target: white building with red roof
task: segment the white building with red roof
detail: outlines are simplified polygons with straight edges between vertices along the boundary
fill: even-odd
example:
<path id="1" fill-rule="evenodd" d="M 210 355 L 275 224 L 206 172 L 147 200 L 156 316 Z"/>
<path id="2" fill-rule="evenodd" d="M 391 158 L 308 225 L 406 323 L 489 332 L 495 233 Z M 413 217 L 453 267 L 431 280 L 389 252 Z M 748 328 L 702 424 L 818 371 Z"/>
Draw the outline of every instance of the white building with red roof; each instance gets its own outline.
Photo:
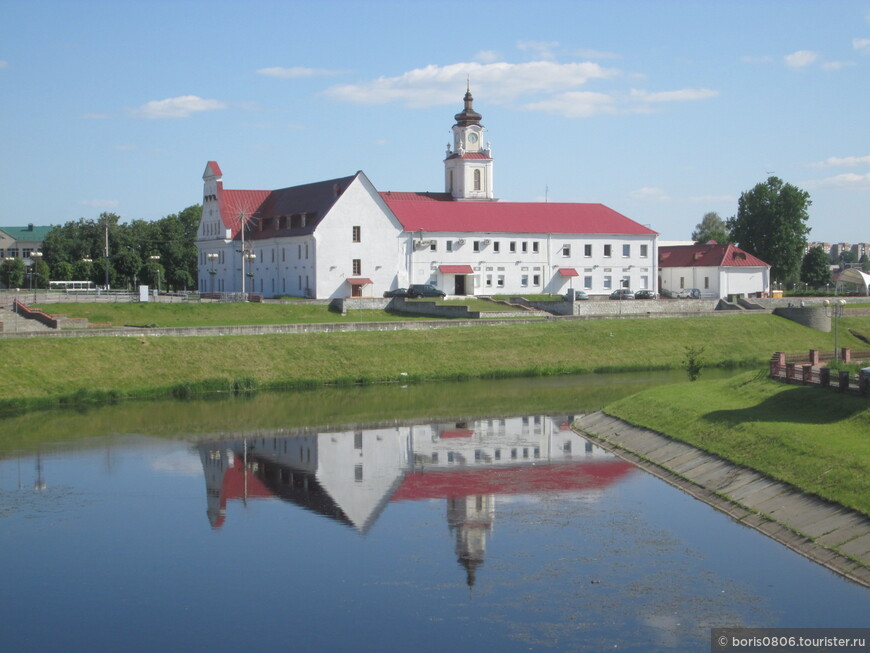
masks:
<path id="1" fill-rule="evenodd" d="M 733 245 L 710 242 L 702 244 L 671 246 L 661 245 L 658 253 L 659 285 L 663 294 L 677 296 L 681 290 L 698 289 L 702 298 L 726 298 L 732 295 L 741 295 L 745 297 L 764 297 L 770 290 L 770 265 L 753 255 Z"/>
<path id="2" fill-rule="evenodd" d="M 583 290 L 592 295 L 606 295 L 618 287 L 656 290 L 657 233 L 601 204 L 501 202 L 494 197 L 492 150 L 469 92 L 465 94 L 463 111 L 455 116 L 453 143 L 446 147 L 444 193 L 379 192 L 362 171 L 351 176 L 271 191 L 223 189 L 221 167 L 214 161 L 208 162 L 204 174 L 203 215 L 197 242 L 199 253 L 199 290 L 207 293 L 254 292 L 270 298 L 284 295 L 320 298 L 381 295 L 387 290 L 423 283 L 433 284 L 450 295 L 533 294 L 564 294 L 568 289 Z"/>

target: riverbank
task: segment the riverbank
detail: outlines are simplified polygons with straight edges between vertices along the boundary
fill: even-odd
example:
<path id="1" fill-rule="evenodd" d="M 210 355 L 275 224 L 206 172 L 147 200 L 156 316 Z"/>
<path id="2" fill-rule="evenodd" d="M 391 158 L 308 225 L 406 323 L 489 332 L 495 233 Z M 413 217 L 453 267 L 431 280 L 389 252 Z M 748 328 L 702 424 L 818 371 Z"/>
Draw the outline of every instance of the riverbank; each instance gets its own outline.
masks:
<path id="1" fill-rule="evenodd" d="M 514 324 L 504 321 L 449 328 L 350 333 L 297 333 L 284 335 L 176 337 L 169 336 L 0 339 L 0 409 L 7 411 L 62 405 L 118 401 L 130 398 L 173 396 L 183 398 L 211 393 L 245 392 L 256 389 L 299 389 L 333 385 L 351 385 L 593 373 L 607 371 L 679 369 L 688 346 L 704 347 L 704 364 L 719 367 L 764 366 L 774 350 L 799 351 L 833 346 L 833 334 L 820 333 L 771 315 L 734 315 L 726 318 L 712 317 L 646 319 L 556 320 L 533 324 Z M 840 333 L 840 346 L 858 347 L 863 343 L 848 334 Z M 859 327 L 870 331 L 870 318 L 851 318 L 864 321 Z"/>
<path id="2" fill-rule="evenodd" d="M 583 416 L 574 424 L 577 430 L 604 448 L 730 516 L 739 523 L 759 531 L 802 555 L 859 584 L 870 587 L 870 519 L 865 515 L 805 493 L 786 483 L 776 481 L 760 473 L 645 428 L 638 427 L 601 412 Z"/>

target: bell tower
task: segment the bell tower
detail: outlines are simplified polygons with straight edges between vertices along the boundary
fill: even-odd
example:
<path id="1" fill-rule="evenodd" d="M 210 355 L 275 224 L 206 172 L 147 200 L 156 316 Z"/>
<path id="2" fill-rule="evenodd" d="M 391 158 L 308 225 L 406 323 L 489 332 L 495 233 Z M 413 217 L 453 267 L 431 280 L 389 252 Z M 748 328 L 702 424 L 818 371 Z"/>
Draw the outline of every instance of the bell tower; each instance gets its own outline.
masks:
<path id="1" fill-rule="evenodd" d="M 454 116 L 456 121 L 452 128 L 453 144 L 448 144 L 445 160 L 445 191 L 457 200 L 479 200 L 490 201 L 494 200 L 493 189 L 493 162 L 489 143 L 484 144 L 485 129 L 481 124 L 482 116 L 473 109 L 473 98 L 469 86 L 464 97 L 464 110 Z"/>

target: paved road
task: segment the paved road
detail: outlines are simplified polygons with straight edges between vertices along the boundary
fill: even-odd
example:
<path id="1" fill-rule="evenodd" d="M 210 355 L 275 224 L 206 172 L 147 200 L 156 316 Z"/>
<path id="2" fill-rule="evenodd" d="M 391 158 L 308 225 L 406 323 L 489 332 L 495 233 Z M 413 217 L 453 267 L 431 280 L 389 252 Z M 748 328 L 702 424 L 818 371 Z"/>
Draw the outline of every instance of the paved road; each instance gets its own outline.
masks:
<path id="1" fill-rule="evenodd" d="M 650 430 L 634 426 L 600 412 L 577 419 L 575 428 L 605 448 L 731 516 L 739 522 L 760 531 L 810 559 L 860 584 L 870 587 L 870 519 L 862 514 L 798 491 L 792 487 Z"/>

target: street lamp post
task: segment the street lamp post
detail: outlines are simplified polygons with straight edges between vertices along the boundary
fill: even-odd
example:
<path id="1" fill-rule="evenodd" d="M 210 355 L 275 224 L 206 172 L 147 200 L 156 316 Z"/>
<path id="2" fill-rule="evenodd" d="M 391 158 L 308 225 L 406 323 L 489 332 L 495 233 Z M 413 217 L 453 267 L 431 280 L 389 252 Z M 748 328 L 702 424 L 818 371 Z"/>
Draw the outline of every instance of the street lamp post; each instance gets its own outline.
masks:
<path id="1" fill-rule="evenodd" d="M 34 277 L 38 276 L 36 272 L 37 264 L 43 255 L 42 252 L 34 251 L 29 254 L 31 261 L 31 277 L 30 282 L 31 290 L 34 291 L 34 298 L 33 300 L 36 304 L 36 293 L 34 290 Z M 37 289 L 38 287 L 38 281 L 37 283 Z"/>
<path id="2" fill-rule="evenodd" d="M 838 326 L 839 319 L 842 315 L 846 302 L 844 299 L 835 300 L 832 302 L 826 299 L 823 303 L 825 308 L 825 312 L 826 316 L 831 317 L 833 321 L 834 337 L 834 360 L 839 362 L 839 353 L 838 336 L 839 330 Z"/>
<path id="3" fill-rule="evenodd" d="M 160 292 L 160 265 L 159 267 L 160 255 L 152 255 L 148 258 L 154 262 L 156 268 L 157 274 L 157 287 L 158 295 Z"/>
<path id="4" fill-rule="evenodd" d="M 250 251 L 245 251 L 242 256 L 243 260 L 243 271 L 245 267 L 245 261 L 247 261 L 248 265 L 252 265 L 253 262 L 256 258 L 256 254 Z M 245 275 L 251 279 L 251 292 L 255 291 L 254 290 L 254 285 L 253 280 L 254 274 L 252 270 Z M 243 277 L 243 301 L 247 301 L 247 296 L 245 292 L 245 284 L 244 286 L 245 277 Z"/>

